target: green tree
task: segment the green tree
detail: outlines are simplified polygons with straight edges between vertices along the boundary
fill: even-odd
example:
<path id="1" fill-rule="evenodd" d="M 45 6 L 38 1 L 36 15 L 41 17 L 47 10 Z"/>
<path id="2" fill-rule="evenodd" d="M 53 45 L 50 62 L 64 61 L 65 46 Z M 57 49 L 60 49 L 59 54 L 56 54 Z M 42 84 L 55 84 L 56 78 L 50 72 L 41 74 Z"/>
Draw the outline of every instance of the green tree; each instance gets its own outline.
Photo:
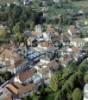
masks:
<path id="1" fill-rule="evenodd" d="M 31 20 L 27 20 L 25 24 L 25 27 L 30 29 L 33 30 L 34 26 L 34 22 Z"/>
<path id="2" fill-rule="evenodd" d="M 19 23 L 16 23 L 14 27 L 13 28 L 13 33 L 15 33 L 20 32 L 20 28 Z"/>
<path id="3" fill-rule="evenodd" d="M 38 96 L 35 94 L 32 95 L 32 100 L 39 100 L 39 96 Z"/>
<path id="4" fill-rule="evenodd" d="M 60 91 L 58 91 L 55 95 L 55 100 L 62 100 L 62 95 Z"/>
<path id="5" fill-rule="evenodd" d="M 24 39 L 21 33 L 19 32 L 17 32 L 15 36 L 15 38 L 19 43 L 23 41 L 24 41 Z"/>
<path id="6" fill-rule="evenodd" d="M 12 75 L 11 74 L 10 72 L 5 72 L 3 76 L 4 79 L 6 80 L 10 79 Z"/>
<path id="7" fill-rule="evenodd" d="M 6 37 L 7 33 L 5 28 L 4 27 L 0 27 L 0 37 L 1 39 Z"/>
<path id="8" fill-rule="evenodd" d="M 72 100 L 82 100 L 82 91 L 78 88 L 77 88 L 73 91 L 72 96 Z"/>
<path id="9" fill-rule="evenodd" d="M 31 100 L 33 99 L 29 96 L 27 96 L 22 99 L 23 100 Z"/>
<path id="10" fill-rule="evenodd" d="M 88 72 L 84 77 L 84 82 L 87 83 L 88 83 Z"/>
<path id="11" fill-rule="evenodd" d="M 81 64 L 79 65 L 79 69 L 84 75 L 88 70 L 88 60 L 84 59 L 86 60 L 83 60 Z"/>
<path id="12" fill-rule="evenodd" d="M 71 91 L 72 90 L 73 90 L 75 86 L 76 76 L 74 73 L 73 76 L 72 74 L 68 80 L 67 80 Z"/>
<path id="13" fill-rule="evenodd" d="M 58 78 L 57 74 L 53 74 L 55 75 L 52 75 L 51 80 L 50 87 L 53 91 L 57 91 L 58 87 Z"/>
<path id="14" fill-rule="evenodd" d="M 69 68 L 70 73 L 71 72 L 75 72 L 76 71 L 78 67 L 77 68 L 77 63 L 78 62 L 74 61 L 68 66 Z"/>

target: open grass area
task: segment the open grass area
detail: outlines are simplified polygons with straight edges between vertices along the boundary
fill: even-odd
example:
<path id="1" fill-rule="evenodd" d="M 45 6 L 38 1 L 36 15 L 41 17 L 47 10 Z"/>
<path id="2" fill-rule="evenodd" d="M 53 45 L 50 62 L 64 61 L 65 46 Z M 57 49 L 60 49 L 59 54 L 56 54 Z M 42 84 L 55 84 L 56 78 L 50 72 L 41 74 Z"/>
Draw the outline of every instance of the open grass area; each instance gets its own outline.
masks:
<path id="1" fill-rule="evenodd" d="M 88 0 L 83 0 L 81 1 L 74 1 L 73 4 L 75 7 L 80 7 L 78 8 L 84 9 L 88 8 Z"/>
<path id="2" fill-rule="evenodd" d="M 0 0 L 0 4 L 13 3 L 11 2 L 17 1 L 19 0 Z"/>
<path id="3" fill-rule="evenodd" d="M 49 14 L 50 14 L 50 16 L 53 16 L 53 15 L 64 14 L 66 12 L 66 9 L 69 9 L 70 13 L 72 13 L 73 10 L 75 11 L 77 11 L 77 10 L 84 10 L 85 12 L 88 11 L 88 0 L 82 0 L 82 1 L 73 1 L 71 2 L 72 3 L 64 6 L 64 8 L 58 8 L 58 7 L 55 7 L 55 5 L 52 5 L 52 6 L 48 6 L 49 9 Z M 71 8 L 73 9 L 72 11 Z M 65 8 L 67 8 L 65 9 Z M 71 6 L 70 5 L 71 5 Z"/>

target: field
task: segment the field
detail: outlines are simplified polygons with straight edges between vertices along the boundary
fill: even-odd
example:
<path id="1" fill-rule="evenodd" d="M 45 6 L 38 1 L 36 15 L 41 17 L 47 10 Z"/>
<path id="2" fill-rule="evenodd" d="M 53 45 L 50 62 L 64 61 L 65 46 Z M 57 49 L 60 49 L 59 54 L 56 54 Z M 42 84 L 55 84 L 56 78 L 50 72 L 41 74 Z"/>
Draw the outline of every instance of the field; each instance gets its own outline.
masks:
<path id="1" fill-rule="evenodd" d="M 74 1 L 73 4 L 75 7 L 79 7 L 80 9 L 84 9 L 88 8 L 88 0 L 83 0 L 81 1 Z"/>
<path id="2" fill-rule="evenodd" d="M 12 3 L 13 2 L 18 0 L 0 0 L 0 4 Z"/>

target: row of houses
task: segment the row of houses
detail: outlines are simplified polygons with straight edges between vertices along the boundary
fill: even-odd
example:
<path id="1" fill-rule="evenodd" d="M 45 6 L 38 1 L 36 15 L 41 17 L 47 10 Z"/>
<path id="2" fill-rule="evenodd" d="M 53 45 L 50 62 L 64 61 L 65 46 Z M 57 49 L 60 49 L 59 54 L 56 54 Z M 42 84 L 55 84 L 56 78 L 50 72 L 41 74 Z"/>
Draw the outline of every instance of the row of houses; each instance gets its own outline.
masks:
<path id="1" fill-rule="evenodd" d="M 14 74 L 14 76 L 11 80 L 11 82 L 7 84 L 4 88 L 4 90 L 2 94 L 3 96 L 4 94 L 5 99 L 9 98 L 11 100 L 11 99 L 14 100 L 18 100 L 16 99 L 21 98 L 27 95 L 29 95 L 34 92 L 37 91 L 38 86 L 41 85 L 42 81 L 47 85 L 50 83 L 51 76 L 54 72 L 58 70 L 60 66 L 57 65 L 59 65 L 58 62 L 53 59 L 52 61 L 50 58 L 46 59 L 38 56 L 44 55 L 42 56 L 45 56 L 45 53 L 38 52 L 31 49 L 29 49 L 28 48 L 27 53 L 25 57 L 14 50 L 10 48 L 3 48 L 3 49 L 0 56 L 1 57 L 0 59 L 2 66 L 3 64 L 5 68 L 6 66 L 8 70 L 9 71 Z M 39 58 L 38 60 L 34 60 L 37 58 Z M 13 98 L 15 99 L 12 99 Z"/>
<path id="2" fill-rule="evenodd" d="M 34 92 L 37 92 L 38 90 L 39 85 L 41 85 L 43 81 L 47 86 L 51 83 L 50 82 L 51 78 L 54 73 L 55 72 L 59 70 L 62 66 L 64 67 L 74 59 L 77 60 L 79 55 L 78 55 L 81 49 L 85 43 L 86 43 L 87 39 L 81 39 L 78 34 L 79 34 L 76 28 L 76 27 L 71 26 L 71 27 L 67 33 L 58 33 L 53 27 L 49 26 L 46 32 L 40 32 L 40 31 L 36 29 L 35 32 L 31 32 L 27 31 L 27 34 L 25 34 L 27 40 L 28 48 L 26 48 L 23 44 L 18 46 L 17 48 L 7 47 L 0 49 L 0 64 L 7 68 L 14 76 L 10 81 L 4 88 L 2 94 L 3 96 L 4 94 L 5 99 L 8 98 L 11 100 L 13 97 L 13 100 L 20 100 L 17 98 L 21 98 Z M 63 48 L 59 50 L 58 49 L 58 45 L 55 46 L 55 42 L 56 43 L 60 44 L 61 43 L 63 44 Z M 57 56 L 57 51 L 60 56 L 58 57 L 53 54 L 56 54 Z M 77 35 L 73 30 L 77 31 Z M 80 39 L 80 43 L 78 39 L 78 37 Z M 39 27 L 38 25 L 37 29 Z M 39 29 L 41 29 L 40 27 Z M 74 39 L 74 43 L 73 41 Z M 78 40 L 75 40 L 76 39 Z M 35 44 L 37 45 L 34 45 Z"/>
<path id="3" fill-rule="evenodd" d="M 53 73 L 55 72 L 60 68 L 62 67 L 60 66 L 58 66 L 58 62 L 54 61 L 56 60 L 50 61 L 41 60 L 41 61 L 34 65 L 33 68 L 26 70 L 25 70 L 20 73 L 16 74 L 12 81 L 13 82 L 11 82 L 5 86 L 5 88 L 3 94 L 4 94 L 6 93 L 8 97 L 10 95 L 11 97 L 16 98 L 21 98 L 28 95 L 31 95 L 31 93 L 36 92 L 38 91 L 38 87 L 42 84 L 43 81 L 46 85 L 49 85 L 50 84 L 50 80 Z"/>

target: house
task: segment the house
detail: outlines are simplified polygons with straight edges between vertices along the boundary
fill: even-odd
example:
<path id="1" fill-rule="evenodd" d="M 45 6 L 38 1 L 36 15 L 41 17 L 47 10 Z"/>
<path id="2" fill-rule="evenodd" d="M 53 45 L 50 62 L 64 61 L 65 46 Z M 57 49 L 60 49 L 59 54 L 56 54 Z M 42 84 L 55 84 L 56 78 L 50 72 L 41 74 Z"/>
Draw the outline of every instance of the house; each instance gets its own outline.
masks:
<path id="1" fill-rule="evenodd" d="M 84 93 L 83 100 L 88 100 L 88 84 L 85 84 L 84 89 Z"/>
<path id="2" fill-rule="evenodd" d="M 49 61 L 45 62 L 44 62 L 42 59 L 39 63 L 34 66 L 34 67 L 37 71 L 37 75 L 38 73 L 43 79 L 45 83 L 45 84 L 49 84 L 51 77 L 52 73 L 53 73 L 59 69 L 59 64 L 54 60 L 53 59 L 50 63 Z"/>
<path id="3" fill-rule="evenodd" d="M 13 100 L 12 96 L 8 95 L 9 96 L 5 96 L 3 100 Z"/>
<path id="4" fill-rule="evenodd" d="M 29 62 L 26 60 L 16 52 L 10 49 L 5 49 L 0 55 L 0 63 L 5 66 L 7 66 L 8 71 L 13 72 L 11 73 L 16 73 L 21 71 L 26 68 L 26 64 Z M 24 66 L 25 66 L 25 67 L 24 68 Z"/>
<path id="5" fill-rule="evenodd" d="M 51 41 L 51 33 L 45 32 L 42 33 L 37 35 L 37 40 L 38 42 L 45 41 Z"/>
<path id="6" fill-rule="evenodd" d="M 32 4 L 32 0 L 23 0 L 23 4 L 26 5 L 30 4 L 31 2 Z"/>
<path id="7" fill-rule="evenodd" d="M 36 38 L 32 36 L 33 37 L 29 37 L 27 40 L 27 46 L 32 46 L 33 47 L 37 46 L 38 42 L 37 44 L 37 39 Z"/>
<path id="8" fill-rule="evenodd" d="M 51 36 L 52 41 L 55 42 L 57 41 L 60 42 L 61 38 L 60 34 L 57 32 L 52 33 L 50 34 Z"/>
<path id="9" fill-rule="evenodd" d="M 82 21 L 85 17 L 85 12 L 81 10 L 79 10 L 79 11 L 73 14 L 73 17 L 79 20 L 81 20 L 82 18 Z"/>
<path id="10" fill-rule="evenodd" d="M 27 94 L 29 93 L 29 94 L 34 91 L 35 87 L 36 86 L 32 83 L 31 85 L 31 83 L 27 85 L 22 85 L 19 83 L 9 83 L 6 87 L 6 88 L 12 95 L 16 97 L 16 96 L 19 97 L 23 97 Z M 17 99 L 16 98 L 16 100 L 17 100 Z"/>
<path id="11" fill-rule="evenodd" d="M 60 46 L 62 42 L 62 38 L 60 33 L 56 31 L 52 32 L 51 34 L 51 32 L 47 33 L 49 34 L 49 42 L 53 44 L 55 47 L 59 47 Z"/>
<path id="12" fill-rule="evenodd" d="M 33 75 L 32 80 L 34 84 L 38 86 L 41 85 L 43 78 L 40 74 L 36 73 L 37 74 Z"/>
<path id="13" fill-rule="evenodd" d="M 42 51 L 45 53 L 40 57 L 40 61 L 49 62 L 54 59 L 54 58 L 58 56 L 58 52 L 56 47 L 52 46 L 52 43 L 51 46 L 48 48 Z"/>
<path id="14" fill-rule="evenodd" d="M 52 47 L 52 46 L 51 33 L 43 32 L 45 33 L 42 33 L 41 37 L 39 37 L 37 38 L 38 42 L 38 47 L 46 49 L 50 47 Z"/>
<path id="15" fill-rule="evenodd" d="M 84 46 L 86 42 L 86 41 L 80 38 L 75 38 L 71 40 L 70 45 L 74 46 L 75 47 L 80 47 L 80 48 Z"/>
<path id="16" fill-rule="evenodd" d="M 32 32 L 28 29 L 25 29 L 23 33 L 26 38 L 27 36 L 27 38 L 31 36 L 32 36 Z"/>
<path id="17" fill-rule="evenodd" d="M 50 57 L 47 56 L 47 53 L 45 54 L 40 57 L 40 62 L 42 63 L 46 63 L 44 64 L 50 63 L 51 60 Z"/>
<path id="18" fill-rule="evenodd" d="M 37 34 L 37 38 L 36 38 L 38 42 L 40 42 L 44 41 L 44 39 L 43 34 Z"/>
<path id="19" fill-rule="evenodd" d="M 42 48 L 43 49 L 47 49 L 53 46 L 52 44 L 47 41 L 43 41 L 38 43 L 38 47 Z"/>
<path id="20" fill-rule="evenodd" d="M 47 61 L 46 63 L 42 62 L 39 62 L 39 63 L 34 66 L 34 67 L 37 71 L 37 75 L 38 73 L 43 79 L 45 84 L 46 83 L 47 85 L 47 80 L 49 82 L 51 78 L 51 72 L 48 66 L 47 65 Z"/>
<path id="21" fill-rule="evenodd" d="M 14 82 L 18 82 L 22 84 L 34 83 L 35 84 L 41 84 L 42 77 L 40 77 L 42 76 L 36 73 L 36 69 L 29 69 L 31 70 L 27 70 L 19 74 L 14 78 Z"/>
<path id="22" fill-rule="evenodd" d="M 59 62 L 60 61 L 62 66 L 65 67 L 72 61 L 73 61 L 73 57 L 69 54 L 63 54 L 63 56 L 59 58 Z"/>
<path id="23" fill-rule="evenodd" d="M 19 74 L 14 78 L 14 82 L 17 82 L 26 84 L 32 82 L 32 78 L 35 73 L 36 70 L 34 69 L 30 70 L 28 70 L 24 71 Z"/>
<path id="24" fill-rule="evenodd" d="M 76 28 L 76 26 L 72 25 L 68 28 L 68 34 L 69 34 L 71 38 L 79 38 L 80 37 L 80 33 L 79 29 Z"/>
<path id="25" fill-rule="evenodd" d="M 78 13 L 78 14 L 83 15 L 85 14 L 83 10 L 79 10 Z"/>
<path id="26" fill-rule="evenodd" d="M 69 46 L 70 44 L 71 38 L 70 38 L 68 33 L 62 33 L 61 36 L 61 41 L 64 46 Z"/>
<path id="27" fill-rule="evenodd" d="M 2 92 L 0 87 L 0 100 L 12 100 L 12 96 L 10 94 L 9 96 L 6 90 L 7 89 L 3 87 Z"/>
<path id="28" fill-rule="evenodd" d="M 77 61 L 78 59 L 79 54 L 81 49 L 77 47 L 71 47 L 73 48 L 68 48 L 67 50 L 67 54 L 68 52 L 71 56 L 72 54 L 73 59 Z"/>
<path id="29" fill-rule="evenodd" d="M 43 32 L 42 35 L 43 33 L 43 37 L 45 41 L 51 41 L 51 33 L 47 32 Z"/>
<path id="30" fill-rule="evenodd" d="M 54 27 L 52 25 L 48 25 L 47 28 L 47 32 L 50 33 L 54 33 L 55 31 Z"/>
<path id="31" fill-rule="evenodd" d="M 27 45 L 28 46 L 33 46 L 38 43 L 37 42 L 36 36 L 39 35 L 37 32 L 28 30 L 29 29 L 25 29 L 24 31 L 24 35 L 26 39 Z"/>
<path id="32" fill-rule="evenodd" d="M 12 66 L 9 67 L 8 70 L 9 71 L 15 74 L 21 72 L 27 68 L 29 64 L 27 60 L 23 59 L 23 60 L 17 62 Z"/>
<path id="33" fill-rule="evenodd" d="M 67 53 L 76 53 L 80 52 L 81 49 L 77 47 L 71 47 L 73 48 L 69 48 L 67 49 Z"/>
<path id="34" fill-rule="evenodd" d="M 30 63 L 30 65 L 33 65 L 37 63 L 38 61 L 39 63 L 40 57 L 40 53 L 36 51 L 32 50 L 28 50 L 28 51 L 25 57 L 27 58 Z"/>
<path id="35" fill-rule="evenodd" d="M 14 65 L 16 61 L 20 61 L 21 59 L 20 55 L 17 54 L 17 53 L 10 49 L 4 49 L 2 53 L 0 55 L 0 62 L 5 65 L 7 66 L 12 65 Z"/>
<path id="36" fill-rule="evenodd" d="M 35 28 L 35 32 L 40 33 L 42 33 L 42 29 L 41 25 L 36 25 Z"/>
<path id="37" fill-rule="evenodd" d="M 88 38 L 87 37 L 82 39 L 85 40 L 83 41 L 88 42 Z"/>
<path id="38" fill-rule="evenodd" d="M 55 61 L 56 60 L 52 60 L 48 65 L 48 66 L 52 72 L 54 72 L 60 69 L 61 67 L 60 63 Z"/>
<path id="39" fill-rule="evenodd" d="M 37 36 L 41 36 L 42 33 L 39 32 L 39 33 L 35 31 L 32 31 L 32 36 L 37 37 Z"/>

